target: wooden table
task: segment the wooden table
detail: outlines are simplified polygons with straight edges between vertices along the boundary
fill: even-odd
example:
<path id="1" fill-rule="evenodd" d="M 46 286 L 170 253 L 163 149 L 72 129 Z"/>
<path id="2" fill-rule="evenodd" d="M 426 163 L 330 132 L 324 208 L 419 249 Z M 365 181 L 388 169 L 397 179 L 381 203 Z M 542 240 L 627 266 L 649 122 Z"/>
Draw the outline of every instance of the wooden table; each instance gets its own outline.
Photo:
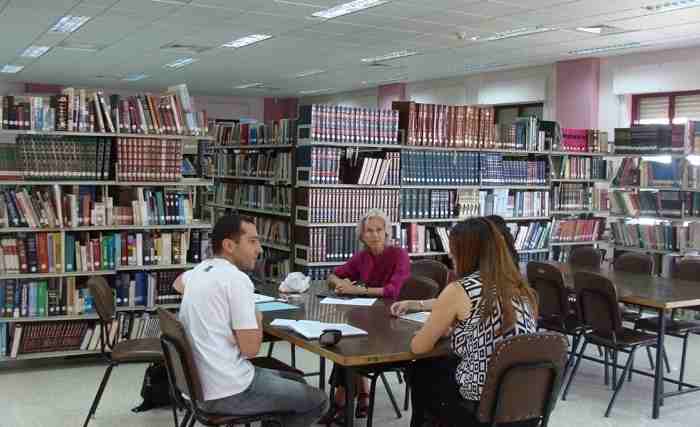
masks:
<path id="1" fill-rule="evenodd" d="M 345 368 L 346 401 L 345 426 L 352 426 L 354 421 L 354 382 L 358 370 L 376 365 L 400 362 L 409 362 L 416 359 L 443 356 L 448 353 L 448 344 L 446 340 L 441 341 L 432 352 L 420 355 L 412 354 L 409 346 L 411 338 L 422 325 L 418 323 L 393 317 L 388 310 L 393 301 L 379 298 L 372 307 L 364 307 L 320 304 L 322 298 L 317 295 L 319 285 L 315 285 L 306 293 L 301 295 L 279 296 L 289 303 L 301 307 L 293 310 L 263 312 L 263 328 L 265 333 L 293 344 L 321 357 L 321 381 L 325 381 L 325 358 Z M 330 347 L 322 347 L 317 340 L 307 340 L 290 330 L 271 326 L 270 322 L 276 318 L 316 320 L 331 323 L 346 323 L 367 331 L 368 335 L 362 336 L 344 337 L 337 345 Z M 278 297 L 278 292 L 268 286 L 260 292 Z"/>
<path id="2" fill-rule="evenodd" d="M 691 307 L 700 305 L 700 282 L 696 282 L 645 275 L 619 272 L 609 269 L 603 269 L 595 272 L 607 277 L 615 286 L 618 294 L 619 301 L 626 303 L 657 310 L 659 317 L 659 331 L 657 341 L 656 363 L 654 377 L 653 410 L 652 415 L 654 419 L 659 417 L 660 408 L 664 398 L 692 392 L 700 391 L 700 387 L 692 386 L 687 390 L 664 393 L 664 383 L 665 379 L 663 371 L 663 354 L 666 325 L 666 313 L 673 309 Z M 574 288 L 574 275 L 576 271 L 592 271 L 585 269 L 577 269 L 568 264 L 553 262 L 547 262 L 562 271 L 565 285 L 570 288 Z"/>

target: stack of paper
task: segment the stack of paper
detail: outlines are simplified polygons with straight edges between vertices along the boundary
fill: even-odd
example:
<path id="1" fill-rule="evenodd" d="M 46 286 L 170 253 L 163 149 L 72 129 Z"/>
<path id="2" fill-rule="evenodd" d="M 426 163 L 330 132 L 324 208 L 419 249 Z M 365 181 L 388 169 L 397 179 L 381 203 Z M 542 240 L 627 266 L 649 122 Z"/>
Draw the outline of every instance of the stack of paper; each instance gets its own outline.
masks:
<path id="1" fill-rule="evenodd" d="M 321 304 L 345 305 L 362 306 L 371 306 L 376 302 L 377 298 L 354 298 L 348 299 L 327 297 L 320 301 Z"/>
<path id="2" fill-rule="evenodd" d="M 262 303 L 266 302 L 275 301 L 275 298 L 266 295 L 258 294 L 254 294 L 254 299 L 255 303 Z"/>
<path id="3" fill-rule="evenodd" d="M 342 336 L 367 335 L 367 332 L 361 329 L 345 324 L 326 323 L 317 321 L 309 320 L 275 319 L 269 324 L 273 326 L 290 329 L 296 332 L 307 339 L 318 339 L 324 330 L 331 329 L 341 330 Z"/>
<path id="4" fill-rule="evenodd" d="M 417 312 L 400 316 L 400 318 L 407 320 L 415 321 L 416 322 L 425 323 L 430 315 L 430 312 L 426 311 L 421 311 L 423 312 Z"/>

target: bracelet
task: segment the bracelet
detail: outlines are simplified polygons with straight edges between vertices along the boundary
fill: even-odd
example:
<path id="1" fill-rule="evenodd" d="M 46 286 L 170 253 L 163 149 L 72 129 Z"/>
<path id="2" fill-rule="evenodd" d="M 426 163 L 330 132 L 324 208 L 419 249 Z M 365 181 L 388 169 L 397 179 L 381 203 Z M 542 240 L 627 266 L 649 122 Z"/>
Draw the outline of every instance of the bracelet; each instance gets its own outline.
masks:
<path id="1" fill-rule="evenodd" d="M 420 300 L 418 301 L 419 307 L 420 309 L 424 310 L 425 308 L 424 300 Z"/>

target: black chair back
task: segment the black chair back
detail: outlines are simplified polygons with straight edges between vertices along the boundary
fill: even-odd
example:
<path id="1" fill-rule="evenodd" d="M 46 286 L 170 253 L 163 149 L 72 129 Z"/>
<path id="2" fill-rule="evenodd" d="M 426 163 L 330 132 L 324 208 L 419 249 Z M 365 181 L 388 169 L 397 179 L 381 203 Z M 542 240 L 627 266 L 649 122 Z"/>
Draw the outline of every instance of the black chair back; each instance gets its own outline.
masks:
<path id="1" fill-rule="evenodd" d="M 598 270 L 600 267 L 602 259 L 600 250 L 592 247 L 580 246 L 572 249 L 569 259 L 569 264 L 576 267 Z"/>
<path id="2" fill-rule="evenodd" d="M 100 319 L 100 345 L 103 356 L 109 357 L 107 353 L 114 347 L 114 342 L 109 342 L 109 329 L 116 312 L 114 295 L 111 288 L 104 277 L 100 276 L 91 276 L 87 283 L 90 294 L 93 298 L 94 305 Z M 114 336 L 116 341 L 116 333 Z"/>
<path id="3" fill-rule="evenodd" d="M 646 254 L 627 252 L 617 257 L 614 262 L 614 270 L 629 273 L 651 275 L 653 271 L 653 261 L 652 257 Z"/>
<path id="4" fill-rule="evenodd" d="M 429 278 L 421 276 L 410 276 L 403 285 L 399 295 L 398 300 L 422 300 L 434 298 L 439 294 L 439 286 L 435 281 Z"/>
<path id="5" fill-rule="evenodd" d="M 527 278 L 530 285 L 537 291 L 539 303 L 539 312 L 540 318 L 550 321 L 561 322 L 563 328 L 563 323 L 570 313 L 571 309 L 569 298 L 569 290 L 565 287 L 563 277 L 561 271 L 554 266 L 546 263 L 532 261 L 527 264 Z"/>
<path id="6" fill-rule="evenodd" d="M 682 280 L 695 281 L 700 281 L 700 259 L 683 259 L 678 262 L 675 266 L 672 273 L 674 278 Z"/>
<path id="7" fill-rule="evenodd" d="M 485 384 L 483 388 L 478 411 L 479 422 L 493 425 L 539 419 L 543 427 L 547 425 L 549 416 L 555 405 L 562 381 L 562 375 L 567 358 L 567 340 L 562 334 L 545 332 L 541 333 L 516 336 L 502 341 L 496 348 L 489 362 Z"/>
<path id="8" fill-rule="evenodd" d="M 442 263 L 436 260 L 424 259 L 426 260 L 421 260 L 411 263 L 411 272 L 413 276 L 423 276 L 431 279 L 439 286 L 438 293 L 442 291 L 448 285 L 448 268 Z"/>
<path id="9" fill-rule="evenodd" d="M 622 332 L 622 321 L 616 289 L 610 280 L 600 274 L 589 272 L 581 271 L 574 274 L 574 283 L 577 295 L 577 302 L 584 325 L 591 327 L 596 335 L 611 338 L 614 342 L 617 336 Z"/>

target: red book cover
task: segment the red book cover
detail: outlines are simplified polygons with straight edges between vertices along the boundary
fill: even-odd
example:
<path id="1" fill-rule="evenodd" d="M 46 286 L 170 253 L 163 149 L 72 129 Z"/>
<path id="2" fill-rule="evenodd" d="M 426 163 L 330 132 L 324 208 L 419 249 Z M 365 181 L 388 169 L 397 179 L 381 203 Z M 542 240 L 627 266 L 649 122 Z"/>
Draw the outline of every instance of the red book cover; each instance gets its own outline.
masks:
<path id="1" fill-rule="evenodd" d="M 101 270 L 101 247 L 99 238 L 90 239 L 90 243 L 92 251 L 92 260 L 93 270 L 96 271 Z"/>
<path id="2" fill-rule="evenodd" d="M 48 245 L 47 233 L 36 233 L 37 241 L 37 251 L 39 270 L 40 273 L 49 273 Z"/>
<path id="3" fill-rule="evenodd" d="M 23 238 L 18 238 L 13 240 L 15 240 L 18 257 L 20 265 L 19 266 L 20 273 L 29 273 L 28 257 L 27 252 L 27 248 Z"/>

